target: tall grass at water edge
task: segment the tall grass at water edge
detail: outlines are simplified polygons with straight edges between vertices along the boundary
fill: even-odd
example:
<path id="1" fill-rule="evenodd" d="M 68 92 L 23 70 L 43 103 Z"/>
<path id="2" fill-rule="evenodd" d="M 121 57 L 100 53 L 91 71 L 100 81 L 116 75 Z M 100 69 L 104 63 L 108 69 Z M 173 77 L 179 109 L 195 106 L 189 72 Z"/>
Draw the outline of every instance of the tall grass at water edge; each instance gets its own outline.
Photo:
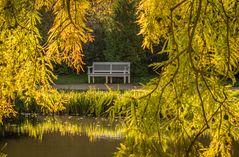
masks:
<path id="1" fill-rule="evenodd" d="M 15 107 L 18 113 L 26 113 L 49 114 L 59 114 L 57 115 L 66 114 L 70 115 L 91 116 L 95 117 L 102 116 L 106 117 L 110 114 L 112 114 L 109 110 L 113 111 L 114 110 L 110 110 L 113 108 L 117 110 L 117 106 L 124 104 L 124 105 L 128 106 L 131 102 L 132 97 L 143 95 L 146 91 L 144 90 L 139 90 L 117 91 L 111 91 L 113 90 L 106 91 L 102 91 L 94 89 L 91 89 L 87 91 L 73 91 L 63 90 L 59 91 L 61 96 L 65 101 L 64 105 L 65 109 L 56 113 L 50 113 L 46 110 L 42 109 L 40 105 L 39 107 L 34 100 L 31 103 L 25 104 L 23 100 L 19 99 L 17 99 L 15 103 Z"/>
<path id="2" fill-rule="evenodd" d="M 64 110 L 63 113 L 70 114 L 82 115 L 91 116 L 107 116 L 107 112 L 106 111 L 113 105 L 114 105 L 115 100 L 119 98 L 122 93 L 119 91 L 101 91 L 92 89 L 84 92 L 69 91 L 71 92 L 61 91 L 61 92 L 66 99 L 68 100 Z"/>

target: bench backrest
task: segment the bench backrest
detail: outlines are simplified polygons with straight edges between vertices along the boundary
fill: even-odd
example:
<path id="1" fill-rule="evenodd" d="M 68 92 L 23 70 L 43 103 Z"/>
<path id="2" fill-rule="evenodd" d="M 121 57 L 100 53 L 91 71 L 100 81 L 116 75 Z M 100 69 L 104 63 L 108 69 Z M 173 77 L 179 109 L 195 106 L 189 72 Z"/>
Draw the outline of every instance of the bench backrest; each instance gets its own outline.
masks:
<path id="1" fill-rule="evenodd" d="M 130 73 L 130 62 L 93 62 L 93 71 L 91 72 L 96 73 Z"/>

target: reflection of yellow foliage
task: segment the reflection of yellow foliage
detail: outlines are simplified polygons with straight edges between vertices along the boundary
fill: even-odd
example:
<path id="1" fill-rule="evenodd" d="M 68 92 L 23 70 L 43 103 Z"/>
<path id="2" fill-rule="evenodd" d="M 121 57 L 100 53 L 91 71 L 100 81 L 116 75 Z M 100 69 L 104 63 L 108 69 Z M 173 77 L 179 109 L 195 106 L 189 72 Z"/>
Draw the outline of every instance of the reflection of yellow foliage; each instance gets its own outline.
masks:
<path id="1" fill-rule="evenodd" d="M 53 117 L 39 118 L 41 122 L 37 122 L 35 125 L 30 122 L 30 120 L 26 120 L 23 124 L 19 125 L 5 125 L 5 131 L 18 133 L 25 134 L 30 136 L 41 140 L 43 138 L 44 134 L 59 132 L 62 136 L 67 135 L 85 135 L 89 137 L 91 142 L 100 138 L 115 139 L 121 139 L 122 137 L 123 129 L 118 125 L 121 123 L 110 123 L 106 120 L 102 118 L 94 119 L 75 117 Z"/>
<path id="2" fill-rule="evenodd" d="M 7 154 L 5 154 L 1 152 L 0 153 L 0 157 L 7 157 Z"/>

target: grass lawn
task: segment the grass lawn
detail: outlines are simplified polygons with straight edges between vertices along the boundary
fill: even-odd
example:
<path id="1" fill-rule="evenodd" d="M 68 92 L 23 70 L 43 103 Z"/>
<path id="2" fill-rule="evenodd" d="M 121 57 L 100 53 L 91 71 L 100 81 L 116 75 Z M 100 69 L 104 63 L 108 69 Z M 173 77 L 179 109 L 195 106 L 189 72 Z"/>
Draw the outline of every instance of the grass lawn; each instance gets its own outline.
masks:
<path id="1" fill-rule="evenodd" d="M 83 73 L 79 73 L 81 74 L 77 74 L 59 75 L 57 76 L 57 80 L 54 81 L 55 84 L 73 84 L 88 83 L 88 78 L 87 74 Z M 155 76 L 151 75 L 148 74 L 144 76 L 137 76 L 139 77 L 133 76 L 131 76 L 131 83 L 134 84 L 146 84 L 149 80 L 153 78 Z M 96 77 L 95 79 L 95 83 L 105 83 L 105 78 L 103 77 Z M 123 82 L 123 78 L 113 78 L 113 83 L 118 83 L 122 84 Z"/>
<path id="2" fill-rule="evenodd" d="M 82 73 L 83 74 L 75 74 L 61 75 L 57 75 L 57 80 L 54 81 L 55 84 L 76 84 L 83 83 L 87 83 L 88 80 L 86 79 L 88 79 L 86 74 Z"/>

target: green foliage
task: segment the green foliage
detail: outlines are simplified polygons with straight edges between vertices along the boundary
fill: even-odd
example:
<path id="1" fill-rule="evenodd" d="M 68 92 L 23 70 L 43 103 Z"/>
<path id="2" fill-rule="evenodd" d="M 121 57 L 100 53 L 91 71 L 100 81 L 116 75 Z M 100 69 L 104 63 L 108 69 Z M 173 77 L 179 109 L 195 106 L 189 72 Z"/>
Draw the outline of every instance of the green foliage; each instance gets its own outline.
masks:
<path id="1" fill-rule="evenodd" d="M 225 81 L 229 79 L 235 84 L 234 74 L 238 71 L 239 55 L 239 36 L 238 32 L 239 28 L 238 13 L 239 2 L 232 0 L 223 1 L 191 0 L 142 0 L 138 8 L 138 21 L 141 29 L 140 33 L 144 36 L 143 46 L 153 50 L 154 45 L 158 45 L 163 37 L 165 40 L 164 48 L 159 53 L 167 53 L 168 57 L 166 61 L 153 64 L 155 70 L 162 68 L 162 73 L 150 83 L 151 92 L 149 92 L 143 96 L 125 95 L 121 99 L 112 109 L 113 115 L 119 113 L 126 116 L 125 120 L 125 124 L 128 129 L 126 139 L 115 156 L 215 156 L 232 156 L 233 152 L 232 148 L 234 141 L 239 141 L 238 120 L 239 116 L 238 95 L 230 90 L 230 86 L 225 86 Z M 203 141 L 202 139 L 209 139 L 209 143 Z"/>
<path id="2" fill-rule="evenodd" d="M 27 0 L 2 0 L 0 3 L 0 81 L 0 123 L 3 117 L 10 116 L 15 114 L 13 107 L 15 99 L 19 97 L 27 101 L 33 97 L 43 109 L 48 109 L 51 111 L 62 110 L 64 102 L 58 95 L 57 91 L 53 89 L 50 85 L 54 76 L 52 72 L 53 68 L 52 62 L 54 61 L 58 62 L 65 61 L 70 65 L 79 70 L 82 64 L 82 43 L 84 43 L 91 38 L 90 37 L 89 30 L 84 23 L 86 11 L 88 5 L 87 1 L 60 0 L 52 1 L 45 1 L 39 0 L 35 1 Z M 52 9 L 55 15 L 55 19 L 51 28 L 47 44 L 42 46 L 40 43 L 41 39 L 37 26 L 41 21 L 40 13 L 39 12 L 43 7 L 48 10 Z"/>

